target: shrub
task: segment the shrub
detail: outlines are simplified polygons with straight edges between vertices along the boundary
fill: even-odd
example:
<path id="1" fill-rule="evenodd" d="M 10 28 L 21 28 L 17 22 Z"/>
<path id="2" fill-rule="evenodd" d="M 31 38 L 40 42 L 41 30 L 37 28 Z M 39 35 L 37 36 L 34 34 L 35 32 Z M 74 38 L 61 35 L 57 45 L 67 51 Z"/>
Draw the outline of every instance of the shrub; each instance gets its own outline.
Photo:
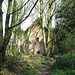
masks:
<path id="1" fill-rule="evenodd" d="M 51 73 L 59 73 L 57 75 L 59 74 L 60 75 L 60 73 L 61 71 L 62 75 L 64 74 L 65 75 L 69 74 L 70 75 L 69 73 L 71 73 L 71 75 L 73 75 L 75 72 L 75 62 L 74 58 L 75 60 L 75 55 L 71 56 L 70 54 L 66 55 L 65 55 L 62 57 L 57 58 L 57 59 L 55 63 L 51 65 L 50 69 L 49 69 Z"/>

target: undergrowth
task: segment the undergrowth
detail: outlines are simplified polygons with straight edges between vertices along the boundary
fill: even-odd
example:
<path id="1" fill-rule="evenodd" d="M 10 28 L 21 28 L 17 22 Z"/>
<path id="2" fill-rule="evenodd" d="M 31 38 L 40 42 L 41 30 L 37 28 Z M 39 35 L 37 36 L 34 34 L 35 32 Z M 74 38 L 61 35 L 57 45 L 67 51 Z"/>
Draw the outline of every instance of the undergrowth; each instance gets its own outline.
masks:
<path id="1" fill-rule="evenodd" d="M 40 72 L 40 70 L 44 64 L 46 64 L 51 61 L 51 59 L 44 56 L 40 54 L 35 54 L 37 55 L 31 55 L 28 57 L 19 58 L 21 57 L 19 56 L 12 56 L 10 55 L 6 56 L 6 60 L 7 59 L 4 63 L 3 65 L 2 63 L 2 68 L 0 72 L 0 74 L 7 75 L 38 75 Z"/>
<path id="2" fill-rule="evenodd" d="M 69 53 L 68 53 L 64 55 L 63 56 L 56 59 L 56 62 L 51 65 L 49 70 L 51 74 L 52 75 L 75 75 L 75 52 L 71 53 L 73 54 Z"/>

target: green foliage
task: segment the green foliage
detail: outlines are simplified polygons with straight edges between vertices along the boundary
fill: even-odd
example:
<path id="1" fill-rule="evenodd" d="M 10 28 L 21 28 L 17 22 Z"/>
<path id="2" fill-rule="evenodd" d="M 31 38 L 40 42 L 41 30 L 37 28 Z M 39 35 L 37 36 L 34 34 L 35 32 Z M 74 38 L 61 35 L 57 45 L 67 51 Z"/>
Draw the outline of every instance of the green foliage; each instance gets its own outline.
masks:
<path id="1" fill-rule="evenodd" d="M 61 75 L 59 74 L 64 75 L 69 75 L 67 74 L 72 75 L 74 75 L 75 73 L 75 59 L 74 61 L 75 57 L 75 52 L 71 53 L 74 55 L 72 57 L 71 54 L 65 55 L 62 57 L 57 58 L 56 62 L 55 63 L 51 65 L 50 69 L 49 69 L 52 74 L 52 75 L 56 74 L 54 75 Z"/>
<path id="2" fill-rule="evenodd" d="M 24 70 L 26 71 L 19 74 L 21 75 L 38 75 L 38 71 L 37 70 L 33 70 L 31 69 L 29 70 Z"/>
<path id="3" fill-rule="evenodd" d="M 64 72 L 61 70 L 57 70 L 57 71 L 52 73 L 52 75 L 74 75 L 75 74 L 75 70 L 68 70 L 65 72 Z"/>
<path id="4" fill-rule="evenodd" d="M 27 35 L 27 34 L 29 30 L 29 29 L 28 27 L 24 33 L 26 37 Z"/>
<path id="5" fill-rule="evenodd" d="M 21 28 L 21 26 L 18 26 L 17 29 L 14 30 L 14 35 L 21 37 L 24 32 Z"/>
<path id="6" fill-rule="evenodd" d="M 40 18 L 38 21 L 39 26 L 40 25 L 42 25 L 42 22 Z"/>
<path id="7" fill-rule="evenodd" d="M 28 49 L 29 43 L 25 44 L 26 42 L 29 42 L 29 39 L 27 34 L 29 30 L 29 28 L 26 31 L 22 31 L 20 25 L 17 29 L 14 30 L 14 37 L 10 41 L 9 45 L 7 47 L 6 55 L 11 55 L 18 58 L 17 59 L 22 58 L 23 55 L 28 55 L 29 54 L 29 51 L 27 49 Z M 21 45 L 20 46 L 18 45 L 18 41 L 20 41 L 20 43 Z M 22 45 L 22 41 L 24 42 Z M 21 41 L 21 40 L 23 40 Z M 24 41 L 25 41 L 25 42 Z"/>
<path id="8" fill-rule="evenodd" d="M 34 68 L 40 70 L 43 65 L 42 63 L 39 63 L 39 65 L 34 66 Z M 38 62 L 38 61 L 37 60 L 37 62 Z"/>
<path id="9" fill-rule="evenodd" d="M 44 29 L 45 27 L 45 31 L 47 34 L 48 30 L 48 29 L 45 25 Z"/>
<path id="10" fill-rule="evenodd" d="M 72 30 L 70 30 L 70 32 L 69 31 L 67 31 L 67 29 L 64 27 L 61 28 L 61 31 L 59 30 L 59 28 L 56 29 L 57 33 L 56 33 L 57 36 L 56 36 L 56 40 L 54 45 L 55 45 L 55 51 L 58 51 L 58 53 L 60 53 L 63 54 L 75 49 L 74 45 L 75 45 L 75 36 L 74 35 L 75 35 L 74 31 L 75 32 L 75 29 Z M 59 33 L 60 32 L 60 33 Z"/>
<path id="11" fill-rule="evenodd" d="M 72 12 L 75 12 L 75 11 L 74 7 L 75 3 L 73 0 L 72 3 L 69 4 L 69 5 L 64 8 L 64 10 L 62 10 L 62 12 L 57 13 L 56 17 L 57 21 L 56 22 L 56 26 L 54 30 L 54 34 L 56 35 L 56 41 L 54 43 L 54 48 L 55 46 L 54 50 L 56 54 L 57 53 L 63 54 L 75 49 L 75 45 L 74 47 L 75 43 L 75 36 L 73 35 L 75 35 L 74 31 L 75 33 L 75 28 L 74 24 L 75 20 L 74 17 L 74 13 Z M 61 0 L 60 10 L 63 6 L 64 6 L 69 3 L 69 0 Z"/>

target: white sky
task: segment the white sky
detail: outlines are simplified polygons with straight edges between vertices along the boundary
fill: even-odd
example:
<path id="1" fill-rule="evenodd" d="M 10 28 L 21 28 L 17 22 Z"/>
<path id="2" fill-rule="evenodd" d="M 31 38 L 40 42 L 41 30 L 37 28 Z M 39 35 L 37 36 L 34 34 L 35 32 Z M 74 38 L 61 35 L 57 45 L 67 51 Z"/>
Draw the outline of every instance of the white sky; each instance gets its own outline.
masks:
<path id="1" fill-rule="evenodd" d="M 7 9 L 5 3 L 3 1 L 2 5 L 2 9 L 4 13 L 3 14 L 3 37 L 5 33 L 5 21 Z"/>
<path id="2" fill-rule="evenodd" d="M 25 31 L 30 25 L 31 27 L 32 22 L 31 21 L 31 17 L 29 17 L 22 23 L 21 28 L 21 29 Z"/>
<path id="3" fill-rule="evenodd" d="M 7 1 L 9 0 L 4 0 L 5 2 L 2 3 L 2 9 L 4 13 L 3 14 L 3 37 L 5 33 L 5 21 L 7 9 L 6 5 L 6 1 Z M 24 29 L 24 31 L 32 24 L 31 19 L 31 17 L 29 17 L 22 23 L 21 27 L 23 31 Z"/>
<path id="4" fill-rule="evenodd" d="M 22 23 L 21 28 L 22 28 L 22 30 L 24 30 L 25 31 L 32 24 L 32 17 L 29 17 Z M 7 12 L 7 9 L 6 6 L 7 4 L 3 2 L 2 6 L 3 5 L 3 12 L 5 13 L 3 14 L 3 36 L 5 31 L 5 17 L 6 17 L 6 12 Z M 33 16 L 33 18 L 35 18 L 34 20 L 37 19 L 39 17 L 39 14 L 35 14 L 36 16 Z M 52 27 L 55 27 L 55 21 L 54 20 L 52 21 Z M 5 2 L 9 0 L 4 0 Z M 37 18 L 36 16 L 38 16 Z M 33 13 L 33 12 L 32 12 Z M 35 17 L 36 17 L 36 18 Z"/>

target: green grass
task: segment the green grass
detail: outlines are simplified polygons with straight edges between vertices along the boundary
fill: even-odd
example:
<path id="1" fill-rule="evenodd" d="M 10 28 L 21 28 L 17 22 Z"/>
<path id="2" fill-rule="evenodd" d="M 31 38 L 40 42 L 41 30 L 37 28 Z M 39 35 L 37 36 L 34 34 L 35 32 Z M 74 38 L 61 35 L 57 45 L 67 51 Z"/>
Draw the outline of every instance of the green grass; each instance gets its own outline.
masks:
<path id="1" fill-rule="evenodd" d="M 16 58 L 16 56 L 12 56 L 10 55 L 6 56 L 7 61 L 5 62 L 5 66 L 3 68 L 2 73 L 5 74 L 6 72 L 6 75 L 7 75 L 11 74 L 9 75 L 16 75 L 14 74 L 21 75 L 38 75 L 39 72 L 40 74 L 40 70 L 44 64 L 46 64 L 51 61 L 53 61 L 51 59 L 44 56 L 40 54 L 32 55 L 31 55 L 28 57 L 23 57 L 23 54 L 22 57 L 24 58 L 19 58 L 22 56 L 18 54 Z M 10 74 L 8 74 L 8 73 L 9 73 Z"/>
<path id="2" fill-rule="evenodd" d="M 53 64 L 51 66 L 49 70 L 52 75 L 74 75 L 75 73 L 75 52 L 72 52 L 72 54 L 70 53 L 66 54 L 61 57 L 57 58 L 56 62 Z"/>
<path id="3" fill-rule="evenodd" d="M 40 55 L 37 54 L 35 55 L 29 55 L 31 56 L 25 59 L 30 61 L 29 62 L 29 63 L 33 68 L 25 70 L 26 71 L 21 72 L 21 75 L 38 75 L 38 73 L 39 73 L 41 68 L 44 64 L 42 63 L 46 63 L 53 60 L 50 60 L 52 59 L 42 56 L 44 55 L 38 54 Z"/>
<path id="4" fill-rule="evenodd" d="M 30 69 L 28 70 L 26 70 L 20 73 L 20 75 L 38 75 L 38 71 L 35 69 L 36 70 Z"/>
<path id="5" fill-rule="evenodd" d="M 68 70 L 64 72 L 63 70 L 56 70 L 56 71 L 51 73 L 51 75 L 75 75 L 75 70 Z"/>

